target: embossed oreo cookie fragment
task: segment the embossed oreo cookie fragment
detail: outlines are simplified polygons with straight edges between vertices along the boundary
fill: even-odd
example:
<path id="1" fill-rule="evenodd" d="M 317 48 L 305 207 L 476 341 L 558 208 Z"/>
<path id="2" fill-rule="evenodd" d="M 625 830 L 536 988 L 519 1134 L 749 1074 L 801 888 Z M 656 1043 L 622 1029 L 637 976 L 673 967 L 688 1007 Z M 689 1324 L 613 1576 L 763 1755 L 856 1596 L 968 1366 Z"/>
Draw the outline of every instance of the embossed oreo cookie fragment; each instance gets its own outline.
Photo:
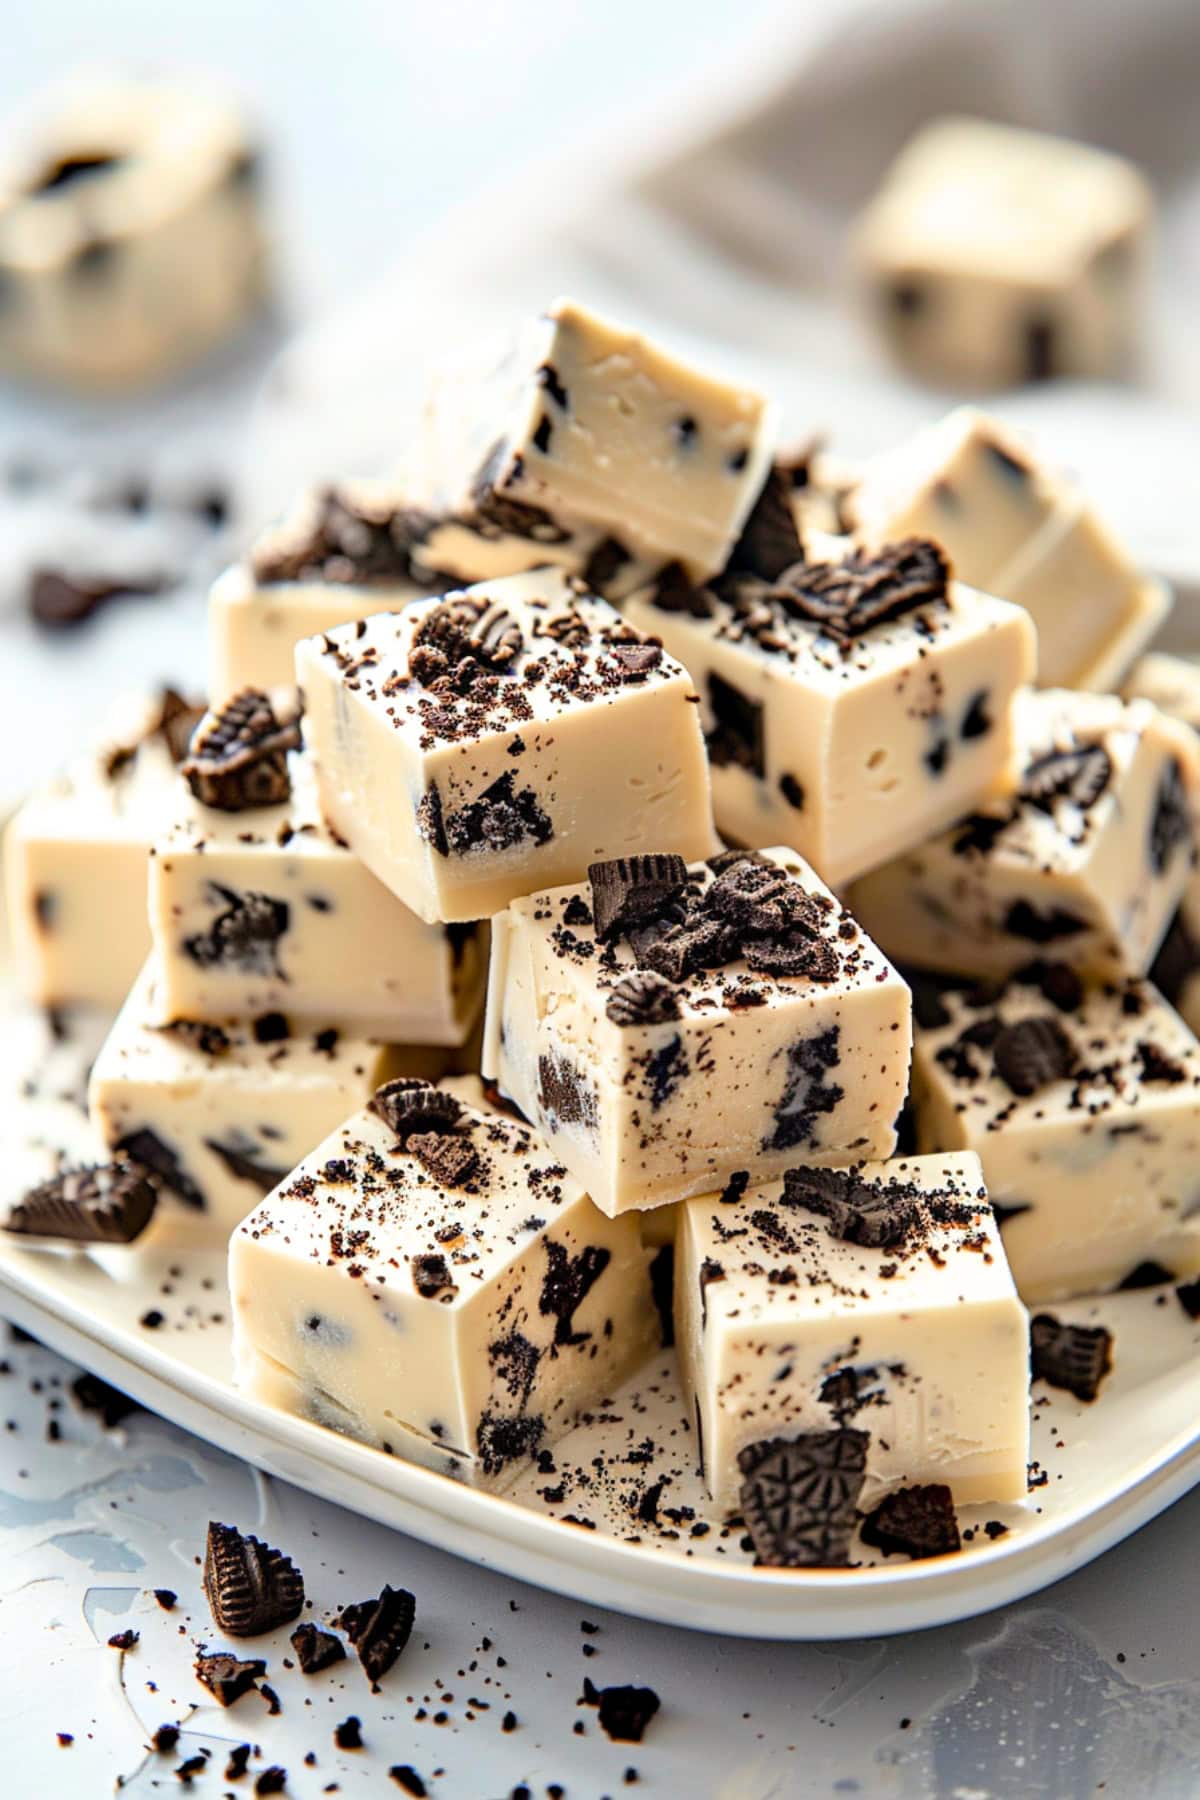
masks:
<path id="1" fill-rule="evenodd" d="M 590 864 L 588 874 L 592 896 L 592 907 L 597 937 L 605 941 L 654 917 L 683 891 L 687 882 L 687 866 L 682 856 L 671 854 L 643 854 Z"/>
<path id="2" fill-rule="evenodd" d="M 869 1434 L 849 1427 L 827 1432 L 806 1433 L 792 1439 L 774 1438 L 747 1446 L 738 1455 L 738 1467 L 743 1477 L 739 1496 L 742 1514 L 754 1545 L 756 1564 L 771 1567 L 846 1567 L 859 1494 L 863 1485 Z"/>
<path id="3" fill-rule="evenodd" d="M 403 1141 L 413 1134 L 444 1134 L 453 1131 L 464 1118 L 464 1106 L 454 1095 L 421 1078 L 401 1077 L 386 1083 L 377 1090 L 369 1104 L 370 1109 Z"/>
<path id="4" fill-rule="evenodd" d="M 1023 1019 L 1002 1028 L 996 1036 L 992 1048 L 993 1063 L 996 1074 L 1013 1093 L 1023 1098 L 1031 1096 L 1047 1085 L 1071 1074 L 1077 1063 L 1075 1047 L 1057 1018 L 1049 1014 Z"/>
<path id="5" fill-rule="evenodd" d="M 425 615 L 414 637 L 410 665 L 412 675 L 423 685 L 431 685 L 454 671 L 464 660 L 491 674 L 507 669 L 523 648 L 524 639 L 520 624 L 503 608 L 482 598 L 461 594 L 445 599 Z"/>
<path id="6" fill-rule="evenodd" d="M 788 571 L 787 578 L 769 590 L 769 598 L 778 601 L 788 616 L 817 625 L 847 650 L 866 632 L 925 606 L 946 603 L 950 569 L 942 550 L 931 541 L 909 538 L 875 552 L 855 551 L 840 563 L 816 563 Z"/>
<path id="7" fill-rule="evenodd" d="M 1019 792 L 1019 798 L 1045 811 L 1051 811 L 1054 801 L 1062 799 L 1085 811 L 1095 804 L 1112 781 L 1112 762 L 1104 745 L 1092 744 L 1064 750 L 1053 750 L 1039 757 L 1026 768 Z"/>
<path id="8" fill-rule="evenodd" d="M 957 1552 L 961 1549 L 961 1539 L 951 1489 L 944 1484 L 934 1483 L 902 1488 L 888 1495 L 864 1520 L 861 1530 L 862 1543 L 884 1550 L 885 1554 L 906 1554 L 914 1560 Z"/>
<path id="9" fill-rule="evenodd" d="M 785 1171 L 783 1201 L 786 1205 L 799 1206 L 826 1219 L 832 1236 L 861 1247 L 893 1249 L 911 1240 L 921 1221 L 921 1209 L 915 1189 L 899 1180 L 885 1185 L 861 1180 L 853 1170 L 799 1167 Z"/>
<path id="10" fill-rule="evenodd" d="M 344 1631 L 357 1652 L 361 1664 L 371 1683 L 376 1685 L 397 1660 L 409 1641 L 415 1618 L 415 1598 L 411 1592 L 385 1585 L 377 1598 L 349 1605 L 342 1608 L 334 1622 Z"/>
<path id="11" fill-rule="evenodd" d="M 286 753 L 300 746 L 300 730 L 295 720 L 279 721 L 269 698 L 263 691 L 247 687 L 205 718 L 194 734 L 182 772 L 194 797 L 204 804 L 220 810 L 235 812 L 284 803 L 292 793 Z"/>
<path id="12" fill-rule="evenodd" d="M 33 1188 L 11 1210 L 2 1228 L 12 1233 L 81 1242 L 132 1243 L 146 1229 L 157 1204 L 157 1190 L 143 1168 L 126 1161 L 67 1170 Z"/>
<path id="13" fill-rule="evenodd" d="M 1104 1326 L 1088 1327 L 1062 1322 L 1051 1314 L 1035 1315 L 1030 1324 L 1032 1378 L 1069 1391 L 1079 1400 L 1089 1402 L 1096 1398 L 1101 1382 L 1111 1367 L 1113 1334 Z"/>
<path id="14" fill-rule="evenodd" d="M 258 1636 L 297 1617 L 304 1603 L 304 1585 L 301 1573 L 284 1553 L 231 1526 L 213 1521 L 209 1524 L 202 1585 L 217 1627 L 232 1637 Z"/>
<path id="15" fill-rule="evenodd" d="M 311 1621 L 306 1621 L 291 1634 L 290 1641 L 302 1673 L 311 1674 L 320 1672 L 345 1658 L 346 1652 L 341 1640 L 333 1633 L 321 1628 Z"/>
<path id="16" fill-rule="evenodd" d="M 677 1020 L 680 1015 L 679 999 L 672 983 L 652 970 L 635 970 L 621 977 L 608 996 L 605 1011 L 610 1021 L 623 1027 L 660 1023 Z"/>

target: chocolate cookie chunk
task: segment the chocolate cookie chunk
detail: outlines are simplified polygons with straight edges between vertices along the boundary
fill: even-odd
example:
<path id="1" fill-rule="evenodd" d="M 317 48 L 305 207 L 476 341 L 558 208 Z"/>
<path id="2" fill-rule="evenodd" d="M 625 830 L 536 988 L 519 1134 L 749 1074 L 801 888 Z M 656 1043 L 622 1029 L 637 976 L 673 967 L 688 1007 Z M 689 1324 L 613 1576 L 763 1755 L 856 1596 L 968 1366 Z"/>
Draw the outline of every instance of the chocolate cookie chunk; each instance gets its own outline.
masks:
<path id="1" fill-rule="evenodd" d="M 769 590 L 791 617 L 817 625 L 847 651 L 862 634 L 925 605 L 946 603 L 950 568 L 940 548 L 930 541 L 910 538 L 872 553 L 857 550 L 839 564 L 821 563 L 790 570 L 786 579 Z"/>
<path id="2" fill-rule="evenodd" d="M 646 1686 L 622 1685 L 599 1689 L 585 1677 L 582 1703 L 597 1708 L 601 1727 L 612 1741 L 640 1743 L 650 1721 L 660 1709 L 661 1702 L 654 1690 Z"/>
<path id="3" fill-rule="evenodd" d="M 244 1535 L 233 1527 L 214 1522 L 209 1525 L 202 1585 L 217 1627 L 232 1637 L 248 1637 L 262 1634 L 296 1617 L 304 1604 L 303 1576 L 286 1555 L 251 1535 Z"/>
<path id="4" fill-rule="evenodd" d="M 862 1180 L 852 1169 L 801 1168 L 785 1171 L 783 1201 L 790 1206 L 800 1206 L 826 1219 L 832 1235 L 849 1243 L 868 1248 L 896 1248 L 908 1241 L 919 1227 L 921 1211 L 915 1188 L 896 1180 L 883 1185 Z"/>
<path id="5" fill-rule="evenodd" d="M 291 1634 L 290 1641 L 302 1673 L 309 1674 L 320 1672 L 345 1658 L 345 1649 L 340 1639 L 331 1632 L 322 1629 L 313 1622 L 304 1622 Z"/>
<path id="6" fill-rule="evenodd" d="M 773 1438 L 750 1445 L 738 1454 L 738 1467 L 744 1478 L 740 1490 L 740 1507 L 761 1567 L 846 1567 L 858 1498 L 864 1479 L 869 1433 L 847 1427 L 827 1432 L 805 1433 L 793 1439 Z"/>
<path id="7" fill-rule="evenodd" d="M 438 1184 L 447 1189 L 456 1189 L 465 1186 L 479 1169 L 479 1155 L 467 1137 L 432 1132 L 410 1135 L 406 1146 Z"/>
<path id="8" fill-rule="evenodd" d="M 864 1520 L 860 1533 L 864 1543 L 882 1549 L 886 1554 L 899 1553 L 918 1559 L 958 1552 L 962 1547 L 951 1489 L 943 1484 L 926 1484 L 901 1489 L 887 1496 Z"/>
<path id="9" fill-rule="evenodd" d="M 1032 1378 L 1069 1391 L 1079 1400 L 1089 1402 L 1096 1398 L 1101 1381 L 1111 1367 L 1113 1336 L 1104 1326 L 1088 1327 L 1064 1323 L 1050 1314 L 1039 1314 L 1031 1321 L 1031 1356 Z"/>
<path id="10" fill-rule="evenodd" d="M 782 469 L 772 467 L 729 558 L 727 570 L 747 573 L 769 582 L 782 578 L 791 567 L 804 561 L 804 552 L 789 498 L 794 483 Z"/>
<path id="11" fill-rule="evenodd" d="M 1090 809 L 1106 790 L 1112 778 L 1112 765 L 1108 753 L 1102 745 L 1095 744 L 1067 750 L 1051 751 L 1037 759 L 1026 769 L 1019 793 L 1019 798 L 1049 813 L 1055 800 L 1066 799 L 1082 810 Z"/>
<path id="12" fill-rule="evenodd" d="M 10 1232 L 85 1242 L 132 1243 L 150 1222 L 157 1203 L 157 1191 L 143 1169 L 132 1163 L 120 1162 L 66 1171 L 30 1190 L 11 1210 L 3 1228 Z"/>
<path id="13" fill-rule="evenodd" d="M 426 613 L 414 635 L 411 671 L 417 680 L 428 686 L 465 660 L 493 673 L 507 668 L 523 648 L 523 635 L 519 625 L 504 609 L 485 600 L 462 594 L 443 600 Z"/>
<path id="14" fill-rule="evenodd" d="M 675 1021 L 680 1015 L 679 1001 L 675 988 L 669 980 L 652 970 L 635 970 L 624 976 L 615 984 L 607 999 L 606 1015 L 614 1024 L 624 1027 Z"/>
<path id="15" fill-rule="evenodd" d="M 370 1108 L 403 1141 L 413 1134 L 444 1134 L 453 1131 L 463 1119 L 465 1109 L 456 1097 L 423 1079 L 401 1077 L 385 1084 L 376 1091 L 370 1102 Z"/>
<path id="16" fill-rule="evenodd" d="M 194 734 L 182 772 L 194 797 L 210 807 L 232 812 L 284 803 L 292 793 L 286 753 L 300 746 L 300 729 L 294 720 L 280 723 L 265 692 L 247 687 L 206 718 Z"/>
<path id="17" fill-rule="evenodd" d="M 1194 840 L 1192 814 L 1179 760 L 1172 758 L 1167 765 L 1160 782 L 1150 829 L 1149 858 L 1151 869 L 1157 876 L 1163 873 L 1176 850 L 1184 845 L 1191 846 Z"/>
<path id="18" fill-rule="evenodd" d="M 357 1651 L 361 1665 L 372 1683 L 376 1684 L 393 1665 L 409 1641 L 415 1617 L 415 1599 L 410 1591 L 384 1585 L 378 1598 L 345 1606 L 335 1621 L 346 1634 Z"/>
<path id="19" fill-rule="evenodd" d="M 996 1075 L 1019 1097 L 1029 1097 L 1045 1086 L 1070 1074 L 1075 1069 L 1077 1059 L 1073 1043 L 1058 1020 L 1050 1014 L 1024 1019 L 1002 1028 L 996 1036 L 992 1048 L 993 1062 Z"/>
<path id="20" fill-rule="evenodd" d="M 672 854 L 643 854 L 591 864 L 588 870 L 596 935 L 603 940 L 619 935 L 633 925 L 651 918 L 683 892 L 687 882 L 687 867 L 682 857 Z"/>
<path id="21" fill-rule="evenodd" d="M 255 1685 L 266 1672 L 266 1662 L 260 1659 L 240 1659 L 226 1653 L 202 1653 L 197 1656 L 194 1666 L 197 1677 L 209 1690 L 223 1707 L 231 1706 Z"/>

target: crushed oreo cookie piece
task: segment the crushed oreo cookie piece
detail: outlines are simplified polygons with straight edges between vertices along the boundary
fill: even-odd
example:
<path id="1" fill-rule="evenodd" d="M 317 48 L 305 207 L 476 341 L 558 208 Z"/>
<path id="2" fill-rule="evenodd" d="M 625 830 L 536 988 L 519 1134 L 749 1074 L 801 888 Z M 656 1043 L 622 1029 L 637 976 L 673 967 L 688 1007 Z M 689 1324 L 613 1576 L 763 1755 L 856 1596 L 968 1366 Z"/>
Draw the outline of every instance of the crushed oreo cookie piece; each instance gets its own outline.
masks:
<path id="1" fill-rule="evenodd" d="M 464 1118 L 464 1106 L 454 1095 L 421 1078 L 400 1076 L 377 1089 L 368 1106 L 403 1142 L 412 1134 L 446 1134 L 455 1130 Z"/>
<path id="2" fill-rule="evenodd" d="M 343 1607 L 335 1621 L 355 1648 L 362 1666 L 372 1684 L 377 1684 L 397 1660 L 409 1641 L 415 1618 L 415 1599 L 410 1591 L 385 1585 L 377 1598 Z"/>
<path id="3" fill-rule="evenodd" d="M 1200 1279 L 1177 1285 L 1175 1291 L 1179 1304 L 1190 1319 L 1195 1320 L 1200 1319 Z"/>
<path id="4" fill-rule="evenodd" d="M 443 1295 L 452 1296 L 458 1292 L 445 1256 L 435 1253 L 416 1255 L 409 1261 L 414 1287 L 419 1296 L 426 1299 L 438 1298 Z M 434 1143 L 450 1143 L 451 1139 L 434 1138 Z"/>
<path id="5" fill-rule="evenodd" d="M 678 994 L 671 982 L 653 970 L 637 969 L 621 977 L 610 992 L 606 1004 L 606 1015 L 610 1021 L 622 1027 L 656 1024 L 676 1020 L 681 1016 Z"/>
<path id="6" fill-rule="evenodd" d="M 126 1134 L 113 1146 L 119 1155 L 149 1171 L 185 1204 L 199 1211 L 205 1210 L 207 1203 L 203 1191 L 183 1165 L 178 1155 L 150 1128 L 142 1128 Z"/>
<path id="7" fill-rule="evenodd" d="M 89 619 L 108 601 L 122 597 L 148 597 L 160 593 L 164 585 L 163 581 L 120 581 L 74 577 L 58 571 L 39 569 L 31 573 L 28 591 L 28 609 L 31 616 L 39 625 L 52 629 L 61 629 L 80 625 Z"/>
<path id="8" fill-rule="evenodd" d="M 279 978 L 278 943 L 290 927 L 290 907 L 288 903 L 254 890 L 239 892 L 214 882 L 209 884 L 209 893 L 224 905 L 206 932 L 191 934 L 183 943 L 184 953 L 201 968 L 230 967 L 249 973 Z"/>
<path id="9" fill-rule="evenodd" d="M 234 1638 L 257 1636 L 293 1619 L 299 1614 L 304 1602 L 304 1582 L 299 1570 L 284 1553 L 237 1529 L 214 1521 L 209 1524 L 202 1585 L 217 1627 Z"/>
<path id="10" fill-rule="evenodd" d="M 864 1248 L 893 1249 L 909 1241 L 920 1226 L 922 1214 L 917 1189 L 897 1179 L 884 1184 L 866 1181 L 853 1170 L 799 1167 L 785 1171 L 783 1201 L 787 1206 L 799 1206 L 825 1219 L 833 1236 Z"/>
<path id="11" fill-rule="evenodd" d="M 507 670 L 525 645 L 521 626 L 503 608 L 482 598 L 460 594 L 441 600 L 425 614 L 414 635 L 410 671 L 422 685 L 431 685 L 466 662 L 492 674 Z"/>
<path id="12" fill-rule="evenodd" d="M 202 1651 L 196 1658 L 194 1667 L 197 1678 L 214 1696 L 223 1707 L 229 1707 L 254 1687 L 266 1673 L 266 1661 L 259 1659 L 241 1659 L 227 1653 L 206 1653 Z"/>
<path id="13" fill-rule="evenodd" d="M 654 1690 L 646 1686 L 622 1685 L 599 1689 L 585 1677 L 581 1704 L 597 1708 L 601 1727 L 610 1739 L 617 1742 L 642 1742 L 647 1725 L 660 1709 L 661 1702 Z"/>
<path id="14" fill-rule="evenodd" d="M 215 1058 L 226 1055 L 231 1047 L 231 1040 L 227 1032 L 219 1025 L 184 1019 L 178 1019 L 158 1028 L 172 1036 L 175 1040 L 208 1057 Z"/>
<path id="15" fill-rule="evenodd" d="M 205 718 L 195 732 L 181 770 L 194 797 L 209 807 L 232 812 L 280 804 L 290 798 L 291 788 L 287 754 L 300 746 L 300 732 L 296 720 L 278 721 L 267 693 L 247 687 Z"/>
<path id="16" fill-rule="evenodd" d="M 540 847 L 554 838 L 553 822 L 540 806 L 536 792 L 530 787 L 516 789 L 514 774 L 510 770 L 497 779 L 475 799 L 453 812 L 442 815 L 439 808 L 440 843 L 436 837 L 430 839 L 440 854 L 464 856 L 481 849 L 490 852 L 504 851 L 527 841 Z M 437 791 L 436 787 L 422 800 L 422 808 Z"/>
<path id="17" fill-rule="evenodd" d="M 789 497 L 793 484 L 789 476 L 780 468 L 772 468 L 753 506 L 728 562 L 727 571 L 749 574 L 771 583 L 785 576 L 788 570 L 804 561 L 804 552 Z"/>
<path id="18" fill-rule="evenodd" d="M 406 1149 L 416 1157 L 428 1174 L 443 1188 L 456 1189 L 465 1186 L 478 1171 L 480 1164 L 478 1153 L 467 1137 L 435 1132 L 411 1134 L 406 1141 Z"/>
<path id="19" fill-rule="evenodd" d="M 1077 1060 L 1074 1045 L 1057 1018 L 1050 1014 L 1023 1019 L 1000 1029 L 992 1046 L 993 1065 L 996 1074 L 1014 1094 L 1022 1098 L 1031 1096 L 1047 1085 L 1073 1073 Z"/>
<path id="20" fill-rule="evenodd" d="M 1111 1368 L 1113 1336 L 1104 1326 L 1088 1327 L 1062 1322 L 1052 1315 L 1042 1313 L 1031 1320 L 1031 1364 L 1032 1378 L 1069 1391 L 1079 1400 L 1089 1402 L 1096 1398 L 1101 1381 Z"/>
<path id="21" fill-rule="evenodd" d="M 411 552 L 414 531 L 421 523 L 404 510 L 383 506 L 373 510 L 331 486 L 313 496 L 312 510 L 301 537 L 287 541 L 277 537 L 252 553 L 253 574 L 262 585 L 300 581 L 343 584 L 406 580 L 413 575 Z"/>
<path id="22" fill-rule="evenodd" d="M 1036 987 L 1047 1001 L 1063 1014 L 1073 1014 L 1082 1005 L 1085 991 L 1083 982 L 1077 971 L 1067 964 L 1039 960 L 1025 966 L 1016 973 L 1014 980 L 1020 984 Z"/>
<path id="23" fill-rule="evenodd" d="M 1172 756 L 1161 777 L 1150 827 L 1149 852 L 1150 867 L 1157 876 L 1163 873 L 1176 850 L 1186 845 L 1190 849 L 1194 844 L 1194 832 L 1191 808 L 1180 762 Z"/>
<path id="24" fill-rule="evenodd" d="M 1132 1291 L 1165 1285 L 1174 1279 L 1174 1273 L 1155 1260 L 1139 1262 L 1117 1285 L 1116 1291 Z"/>
<path id="25" fill-rule="evenodd" d="M 796 620 L 814 624 L 848 651 L 862 634 L 925 606 L 947 603 L 950 569 L 942 550 L 931 541 L 910 538 L 873 552 L 856 550 L 840 563 L 807 564 L 789 571 L 785 580 L 768 589 L 766 597 L 778 601 L 785 612 Z"/>
<path id="26" fill-rule="evenodd" d="M 850 1426 L 830 1431 L 806 1433 L 793 1439 L 773 1438 L 750 1444 L 739 1453 L 738 1466 L 742 1476 L 739 1505 L 755 1550 L 756 1564 L 769 1567 L 845 1567 L 849 1560 L 849 1547 L 865 1472 L 869 1434 Z"/>
<path id="27" fill-rule="evenodd" d="M 155 1210 L 158 1196 L 154 1184 L 137 1164 L 119 1162 L 67 1170 L 33 1188 L 11 1208 L 3 1227 L 7 1232 L 82 1242 L 132 1243 L 146 1228 Z"/>
<path id="28" fill-rule="evenodd" d="M 1152 1084 L 1180 1085 L 1188 1079 L 1188 1073 L 1185 1067 L 1166 1053 L 1160 1046 L 1149 1040 L 1140 1040 L 1135 1047 L 1139 1062 L 1142 1081 Z"/>
<path id="29" fill-rule="evenodd" d="M 1065 799 L 1086 812 L 1106 791 L 1112 779 L 1112 762 L 1103 745 L 1093 744 L 1066 750 L 1053 750 L 1037 758 L 1026 768 L 1019 791 L 1019 799 L 1050 813 L 1056 800 Z"/>
<path id="30" fill-rule="evenodd" d="M 345 1658 L 345 1647 L 335 1634 L 321 1628 L 311 1621 L 305 1621 L 291 1634 L 290 1641 L 302 1673 L 307 1675 L 320 1672 Z"/>
<path id="31" fill-rule="evenodd" d="M 654 643 L 619 643 L 612 645 L 610 653 L 620 670 L 626 682 L 634 683 L 642 681 L 661 664 L 663 657 L 662 647 Z"/>
<path id="32" fill-rule="evenodd" d="M 682 893 L 687 883 L 687 867 L 682 857 L 674 854 L 643 854 L 590 864 L 588 870 L 596 935 L 603 940 L 607 940 L 654 916 Z"/>
<path id="33" fill-rule="evenodd" d="M 92 1373 L 84 1372 L 71 1383 L 71 1392 L 76 1403 L 83 1411 L 98 1413 L 105 1429 L 112 1429 L 130 1415 L 143 1410 L 138 1402 Z"/>
<path id="34" fill-rule="evenodd" d="M 958 1552 L 961 1548 L 961 1539 L 951 1489 L 943 1484 L 924 1484 L 900 1489 L 888 1495 L 864 1520 L 861 1530 L 862 1542 L 890 1554 L 905 1554 L 915 1560 Z"/>

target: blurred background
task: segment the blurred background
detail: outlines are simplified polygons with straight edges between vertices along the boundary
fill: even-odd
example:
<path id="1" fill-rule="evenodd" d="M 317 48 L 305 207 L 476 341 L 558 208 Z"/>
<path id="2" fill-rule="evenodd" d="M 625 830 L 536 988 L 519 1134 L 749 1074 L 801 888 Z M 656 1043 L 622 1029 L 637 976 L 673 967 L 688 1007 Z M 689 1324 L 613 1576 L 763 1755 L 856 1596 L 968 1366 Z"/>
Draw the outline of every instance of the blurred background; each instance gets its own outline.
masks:
<path id="1" fill-rule="evenodd" d="M 207 582 L 306 479 L 384 467 L 402 452 L 428 359 L 567 290 L 779 395 L 792 436 L 820 434 L 849 455 L 881 448 L 942 411 L 955 396 L 917 384 L 889 365 L 851 299 L 845 267 L 848 229 L 901 145 L 924 120 L 957 110 L 1076 136 L 1130 155 L 1153 182 L 1161 213 L 1153 298 L 1133 381 L 1048 384 L 998 395 L 993 409 L 1035 428 L 1049 453 L 1075 469 L 1144 562 L 1189 590 L 1200 560 L 1190 540 L 1196 485 L 1200 339 L 1192 326 L 1200 274 L 1200 145 L 1193 94 L 1200 69 L 1200 13 L 1184 0 L 1063 0 L 1051 10 L 1031 0 L 836 0 L 822 7 L 708 0 L 566 4 L 345 0 L 339 5 L 162 7 L 124 0 L 97 16 L 71 0 L 26 11 L 0 65 L 0 117 L 13 121 L 45 85 L 82 66 L 212 84 L 238 101 L 263 158 L 262 199 L 271 246 L 271 304 L 256 324 L 162 387 L 94 402 L 8 380 L 0 390 L 0 599 L 9 619 L 0 806 L 11 805 L 36 770 L 60 761 L 93 733 L 109 691 L 198 668 Z M 161 588 L 155 596 L 101 607 L 77 630 L 49 631 L 28 619 L 29 571 L 51 553 L 83 578 Z M 148 497 L 140 510 L 119 503 L 131 491 Z"/>

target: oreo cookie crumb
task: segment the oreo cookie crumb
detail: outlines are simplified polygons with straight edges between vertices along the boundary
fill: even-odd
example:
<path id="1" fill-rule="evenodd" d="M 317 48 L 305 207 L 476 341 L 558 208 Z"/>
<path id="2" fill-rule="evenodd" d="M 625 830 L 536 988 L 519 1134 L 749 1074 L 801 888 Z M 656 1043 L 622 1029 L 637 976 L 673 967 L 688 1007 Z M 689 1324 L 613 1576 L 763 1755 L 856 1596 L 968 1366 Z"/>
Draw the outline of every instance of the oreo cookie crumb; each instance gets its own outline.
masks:
<path id="1" fill-rule="evenodd" d="M 292 793 L 286 753 L 299 747 L 301 734 L 295 720 L 279 722 L 267 693 L 247 687 L 205 718 L 195 733 L 181 771 L 195 799 L 215 809 L 234 812 L 284 803 Z"/>
<path id="2" fill-rule="evenodd" d="M 233 1637 L 255 1637 L 295 1618 L 304 1604 L 304 1584 L 300 1572 L 284 1553 L 233 1527 L 211 1521 L 208 1533 L 202 1584 L 217 1628 Z"/>
<path id="3" fill-rule="evenodd" d="M 890 1554 L 896 1553 L 919 1559 L 958 1552 L 961 1548 L 961 1539 L 951 1489 L 943 1484 L 925 1484 L 900 1489 L 887 1496 L 864 1520 L 861 1530 L 862 1542 Z"/>
<path id="4" fill-rule="evenodd" d="M 1031 1096 L 1044 1087 L 1071 1074 L 1076 1066 L 1076 1052 L 1070 1039 L 1057 1019 L 1049 1015 L 1023 1019 L 1000 1030 L 992 1046 L 993 1064 L 996 1074 L 1015 1095 L 1023 1098 Z"/>
<path id="5" fill-rule="evenodd" d="M 314 1623 L 306 1621 L 291 1634 L 290 1641 L 302 1673 L 306 1675 L 320 1672 L 345 1658 L 345 1649 L 340 1639 L 334 1634 L 321 1628 Z"/>
<path id="6" fill-rule="evenodd" d="M 157 1205 L 157 1190 L 142 1168 L 127 1161 L 67 1170 L 33 1188 L 11 1208 L 2 1228 L 9 1232 L 80 1242 L 129 1244 L 136 1240 L 148 1225 Z"/>
<path id="7" fill-rule="evenodd" d="M 1089 1402 L 1096 1398 L 1101 1381 L 1111 1368 L 1113 1337 L 1106 1327 L 1087 1327 L 1064 1323 L 1044 1312 L 1031 1320 L 1031 1358 L 1032 1378 L 1069 1391 L 1079 1400 Z"/>
<path id="8" fill-rule="evenodd" d="M 254 1686 L 266 1672 L 266 1662 L 260 1659 L 240 1659 L 230 1654 L 201 1652 L 197 1657 L 194 1666 L 197 1677 L 209 1690 L 223 1707 L 231 1706 Z"/>
<path id="9" fill-rule="evenodd" d="M 393 1665 L 409 1641 L 415 1617 L 415 1600 L 410 1591 L 385 1585 L 377 1598 L 349 1605 L 342 1609 L 336 1621 L 355 1648 L 362 1666 L 372 1684 L 376 1685 Z"/>
<path id="10" fill-rule="evenodd" d="M 660 1709 L 661 1701 L 653 1689 L 644 1686 L 622 1685 L 598 1688 L 585 1677 L 581 1704 L 598 1708 L 599 1724 L 610 1739 L 617 1742 L 642 1742 L 647 1726 Z"/>

